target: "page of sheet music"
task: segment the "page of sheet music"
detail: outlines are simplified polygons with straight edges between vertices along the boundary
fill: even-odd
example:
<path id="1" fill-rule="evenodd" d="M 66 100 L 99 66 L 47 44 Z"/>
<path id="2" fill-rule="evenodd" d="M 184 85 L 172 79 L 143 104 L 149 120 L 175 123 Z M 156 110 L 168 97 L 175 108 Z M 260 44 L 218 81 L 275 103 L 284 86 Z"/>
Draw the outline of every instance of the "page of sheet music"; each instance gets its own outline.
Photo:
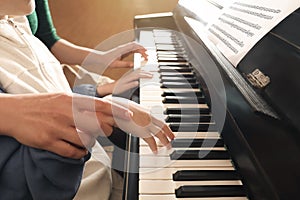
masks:
<path id="1" fill-rule="evenodd" d="M 208 25 L 207 30 L 208 37 L 218 48 L 232 64 L 236 67 L 241 60 L 254 45 L 267 33 L 291 13 L 300 7 L 300 0 L 290 0 L 286 1 L 278 0 L 267 0 L 263 1 L 259 0 L 237 0 L 239 1 L 234 1 L 228 6 L 223 8 L 221 14 L 212 24 Z"/>
<path id="2" fill-rule="evenodd" d="M 206 26 L 216 19 L 219 18 L 217 17 L 221 14 L 221 10 L 223 7 L 224 1 L 225 2 L 229 0 L 224 0 L 222 1 L 223 3 L 222 5 L 217 2 L 217 3 L 209 1 L 210 0 L 179 0 L 178 4 L 184 7 L 193 13 L 199 22 L 201 22 L 200 26 L 202 27 Z"/>

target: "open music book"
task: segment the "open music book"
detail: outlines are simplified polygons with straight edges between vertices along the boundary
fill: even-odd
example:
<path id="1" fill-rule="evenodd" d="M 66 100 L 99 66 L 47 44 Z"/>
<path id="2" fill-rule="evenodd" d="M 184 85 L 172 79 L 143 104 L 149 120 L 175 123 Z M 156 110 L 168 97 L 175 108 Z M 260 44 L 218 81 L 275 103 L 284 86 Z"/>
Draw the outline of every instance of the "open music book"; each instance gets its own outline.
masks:
<path id="1" fill-rule="evenodd" d="M 206 26 L 206 33 L 208 37 L 229 61 L 236 67 L 242 59 L 259 40 L 291 13 L 300 7 L 300 1 L 298 0 L 283 1 L 279 0 L 268 1 L 250 0 L 241 0 L 237 1 L 228 1 L 223 5 L 219 16 L 211 19 Z M 196 27 L 200 27 L 201 22 L 191 19 L 186 20 L 192 28 Z"/>

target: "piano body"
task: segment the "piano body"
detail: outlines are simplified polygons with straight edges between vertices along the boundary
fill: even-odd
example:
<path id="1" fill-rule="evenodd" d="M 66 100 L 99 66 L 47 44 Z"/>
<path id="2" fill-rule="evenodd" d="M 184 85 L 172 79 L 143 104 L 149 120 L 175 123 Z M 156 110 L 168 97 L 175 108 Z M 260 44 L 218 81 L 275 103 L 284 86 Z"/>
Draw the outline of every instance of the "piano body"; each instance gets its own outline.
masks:
<path id="1" fill-rule="evenodd" d="M 300 70 L 300 12 L 299 8 L 287 17 L 260 40 L 247 54 L 235 68 L 205 36 L 200 34 L 187 23 L 186 17 L 192 18 L 203 24 L 198 29 L 204 28 L 211 15 L 217 14 L 223 8 L 222 1 L 210 0 L 197 1 L 197 5 L 203 9 L 209 11 L 210 15 L 200 15 L 190 10 L 190 0 L 181 0 L 175 10 L 171 13 L 135 16 L 136 39 L 147 47 L 149 52 L 149 60 L 153 59 L 154 64 L 150 65 L 149 70 L 154 72 L 154 78 L 149 82 L 141 79 L 139 95 L 140 103 L 147 106 L 161 105 L 163 109 L 160 114 L 164 115 L 167 122 L 178 136 L 172 144 L 173 148 L 171 153 L 159 152 L 157 156 L 153 156 L 150 151 L 146 149 L 144 142 L 132 136 L 128 138 L 127 172 L 125 179 L 123 199 L 128 200 L 162 200 L 189 199 L 193 200 L 250 199 L 267 200 L 286 199 L 290 200 L 299 199 L 300 179 L 300 112 L 300 97 L 297 93 L 300 89 L 300 79 L 298 78 Z M 257 67 L 272 80 L 267 86 L 259 88 L 253 86 L 247 78 Z M 218 70 L 223 84 L 221 92 L 215 80 L 209 80 L 205 77 L 214 65 Z M 214 104 L 219 104 L 220 108 L 213 112 L 212 108 Z M 193 45 L 191 41 L 196 41 L 197 45 Z M 204 151 L 204 156 L 199 156 Z M 224 102 L 224 114 L 222 108 Z"/>

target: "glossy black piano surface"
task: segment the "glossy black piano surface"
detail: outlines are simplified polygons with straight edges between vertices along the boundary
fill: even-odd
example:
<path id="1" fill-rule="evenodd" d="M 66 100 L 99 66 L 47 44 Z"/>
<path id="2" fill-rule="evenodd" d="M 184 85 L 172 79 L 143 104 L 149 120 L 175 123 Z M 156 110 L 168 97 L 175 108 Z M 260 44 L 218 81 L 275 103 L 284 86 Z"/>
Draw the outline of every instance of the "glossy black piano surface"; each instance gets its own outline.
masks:
<path id="1" fill-rule="evenodd" d="M 184 33 L 198 42 L 203 46 L 214 61 L 220 72 L 225 86 L 227 110 L 225 123 L 221 135 L 227 150 L 243 183 L 243 192 L 239 188 L 237 193 L 245 193 L 248 198 L 261 200 L 286 199 L 290 200 L 299 199 L 300 179 L 300 97 L 298 93 L 300 89 L 300 80 L 299 76 L 300 70 L 300 12 L 299 8 L 273 29 L 257 43 L 240 63 L 237 68 L 232 67 L 218 51 L 206 42 L 206 38 L 199 38 L 184 20 L 184 15 L 200 20 L 198 16 L 186 9 L 184 3 L 175 9 L 172 16 L 160 16 L 148 18 L 135 18 L 135 28 L 156 27 L 170 29 Z M 238 88 L 235 81 L 228 74 L 224 68 L 234 69 L 236 73 L 243 77 L 254 70 L 259 65 L 263 71 L 271 77 L 272 83 L 263 89 L 256 89 L 250 86 L 255 92 L 276 114 L 277 118 L 268 115 L 258 111 L 247 101 L 247 97 Z M 131 200 L 138 199 L 138 178 L 140 174 L 128 173 L 126 177 L 124 199 Z M 196 77 L 189 77 L 189 79 L 195 78 L 201 87 L 205 100 L 210 104 L 209 95 L 217 91 L 209 91 L 203 82 L 202 75 L 196 73 Z M 192 58 L 202 56 L 183 42 L 189 60 L 198 60 Z M 139 158 L 129 156 L 128 167 L 138 168 Z M 138 151 L 138 139 L 130 137 L 130 151 Z M 210 66 L 204 66 L 198 63 L 192 63 L 193 67 L 205 68 Z M 222 9 L 221 5 L 208 0 L 217 9 Z M 184 190 L 197 190 L 197 188 L 180 188 Z M 137 30 L 137 41 L 140 34 Z M 194 114 L 190 111 L 189 116 Z"/>

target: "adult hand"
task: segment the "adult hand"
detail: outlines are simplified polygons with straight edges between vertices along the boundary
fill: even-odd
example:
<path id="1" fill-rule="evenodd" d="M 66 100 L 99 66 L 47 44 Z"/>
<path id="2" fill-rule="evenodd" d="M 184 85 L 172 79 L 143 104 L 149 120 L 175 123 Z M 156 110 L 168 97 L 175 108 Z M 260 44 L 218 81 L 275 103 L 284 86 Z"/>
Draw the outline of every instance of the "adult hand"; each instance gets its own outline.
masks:
<path id="1" fill-rule="evenodd" d="M 116 118 L 121 118 L 126 121 L 131 118 L 132 113 L 125 108 L 104 100 L 96 99 L 78 95 L 74 96 L 66 94 L 59 94 L 37 94 L 15 95 L 1 95 L 1 115 L 5 116 L 5 120 L 0 121 L 1 132 L 9 136 L 13 137 L 21 143 L 32 147 L 50 151 L 62 156 L 76 159 L 81 158 L 87 154 L 86 146 L 91 146 L 94 142 L 94 132 L 102 132 L 107 135 L 111 134 L 113 123 L 113 110 Z M 77 130 L 85 133 L 84 137 L 85 141 L 81 140 Z"/>
<path id="2" fill-rule="evenodd" d="M 175 136 L 166 123 L 150 114 L 150 112 L 144 107 L 132 101 L 118 97 L 111 97 L 111 101 L 126 107 L 133 112 L 132 120 L 128 121 L 121 119 L 116 119 L 116 125 L 125 132 L 130 133 L 134 135 L 144 139 L 148 144 L 150 148 L 153 152 L 157 152 L 157 145 L 154 137 L 157 137 L 163 145 L 168 146 L 170 145 L 170 140 L 173 140 Z"/>

